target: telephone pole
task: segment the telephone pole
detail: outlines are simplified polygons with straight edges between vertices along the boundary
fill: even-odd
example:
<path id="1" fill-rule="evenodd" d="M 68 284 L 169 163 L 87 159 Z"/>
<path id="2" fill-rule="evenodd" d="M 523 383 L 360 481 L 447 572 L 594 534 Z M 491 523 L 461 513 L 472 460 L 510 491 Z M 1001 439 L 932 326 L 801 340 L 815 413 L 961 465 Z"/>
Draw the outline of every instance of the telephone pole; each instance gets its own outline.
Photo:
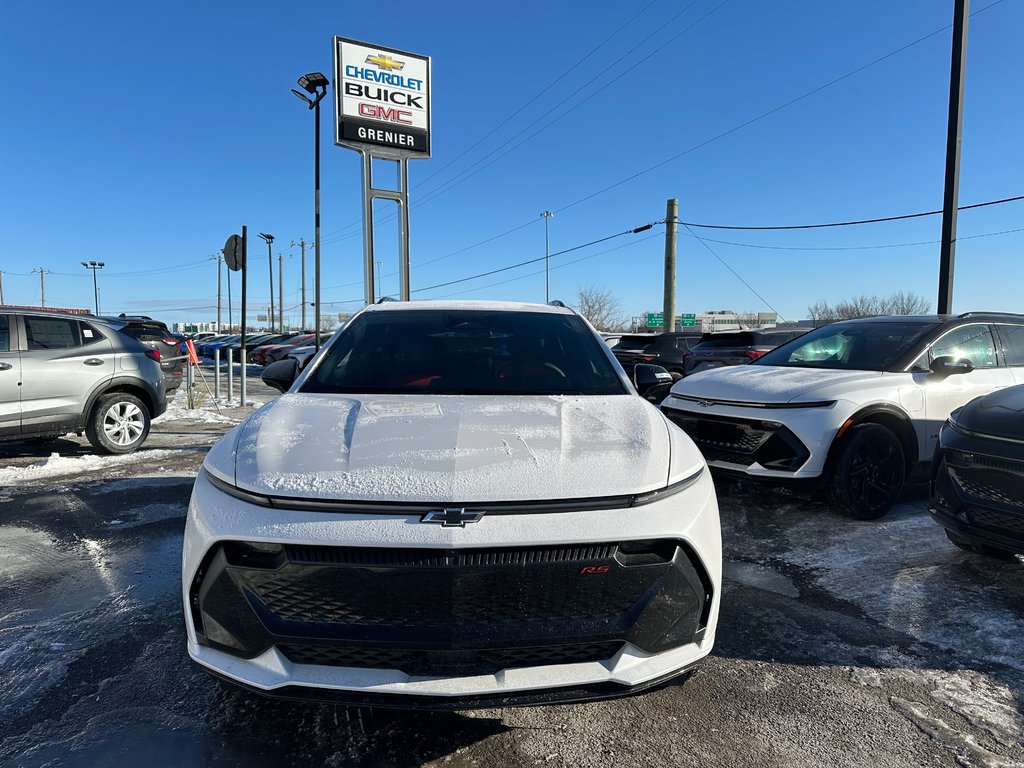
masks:
<path id="1" fill-rule="evenodd" d="M 0 271 L 0 305 L 4 305 L 3 286 L 3 273 L 4 272 Z"/>
<path id="2" fill-rule="evenodd" d="M 283 254 L 279 252 L 279 283 L 278 306 L 278 331 L 283 332 L 284 326 L 283 311 Z"/>
<path id="3" fill-rule="evenodd" d="M 664 320 L 663 331 L 668 332 L 675 331 L 676 287 L 677 228 L 678 216 L 678 199 L 670 199 L 667 201 L 666 214 L 665 272 L 664 277 Z"/>
<path id="4" fill-rule="evenodd" d="M 210 260 L 215 261 L 217 265 L 217 317 L 216 328 L 218 335 L 221 331 L 221 267 L 220 267 L 223 257 L 218 254 L 210 255 Z"/>
<path id="5" fill-rule="evenodd" d="M 306 283 L 305 260 L 305 249 L 306 245 L 304 239 L 301 237 L 299 242 L 301 253 L 301 330 L 307 328 L 306 321 Z M 295 247 L 294 240 L 290 246 Z"/>
<path id="6" fill-rule="evenodd" d="M 46 270 L 42 267 L 38 269 L 34 269 L 30 272 L 40 274 L 41 298 L 41 306 L 45 308 L 45 274 L 52 274 L 52 271 Z"/>
<path id="7" fill-rule="evenodd" d="M 969 12 L 969 0 L 955 0 L 952 37 L 951 66 L 948 113 L 943 211 L 941 227 L 940 260 L 937 305 L 937 314 L 951 314 L 957 220 L 958 196 L 963 117 L 964 71 L 966 59 L 967 32 Z"/>

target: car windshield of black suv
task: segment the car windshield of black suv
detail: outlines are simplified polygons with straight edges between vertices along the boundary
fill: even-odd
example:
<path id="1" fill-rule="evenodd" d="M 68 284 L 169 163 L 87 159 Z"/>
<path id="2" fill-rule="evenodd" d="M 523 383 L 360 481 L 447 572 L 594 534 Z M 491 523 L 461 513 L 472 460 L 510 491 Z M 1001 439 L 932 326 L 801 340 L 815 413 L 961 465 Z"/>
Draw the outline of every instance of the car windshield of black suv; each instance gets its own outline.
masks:
<path id="1" fill-rule="evenodd" d="M 874 371 L 886 370 L 914 349 L 927 333 L 935 328 L 935 322 L 919 321 L 881 321 L 871 322 L 840 323 L 821 327 L 807 333 L 791 343 L 771 351 L 754 361 L 751 365 Z"/>
<path id="2" fill-rule="evenodd" d="M 472 310 L 423 310 L 368 311 L 352 320 L 301 388 L 301 392 L 368 394 L 513 395 L 624 395 L 628 392 L 600 342 L 579 317 L 560 313 Z"/>

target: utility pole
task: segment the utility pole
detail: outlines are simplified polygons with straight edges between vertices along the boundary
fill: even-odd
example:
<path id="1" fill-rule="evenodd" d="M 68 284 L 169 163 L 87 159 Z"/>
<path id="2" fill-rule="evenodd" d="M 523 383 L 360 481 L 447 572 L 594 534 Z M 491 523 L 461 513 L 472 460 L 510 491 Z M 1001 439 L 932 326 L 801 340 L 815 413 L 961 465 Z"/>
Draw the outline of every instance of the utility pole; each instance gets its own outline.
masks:
<path id="1" fill-rule="evenodd" d="M 674 320 L 676 304 L 676 268 L 677 244 L 678 199 L 671 199 L 667 200 L 666 215 L 665 271 L 664 280 L 664 323 L 663 328 L 665 332 L 671 332 L 675 330 Z"/>
<path id="2" fill-rule="evenodd" d="M 221 331 L 221 284 L 221 262 L 223 258 L 220 254 L 210 255 L 210 260 L 214 260 L 217 265 L 217 319 L 216 328 L 218 335 Z"/>
<path id="3" fill-rule="evenodd" d="M 42 267 L 30 271 L 33 273 L 37 273 L 40 275 L 41 297 L 41 306 L 45 308 L 45 274 L 52 274 L 52 271 L 46 270 Z"/>
<path id="4" fill-rule="evenodd" d="M 937 314 L 951 314 L 957 219 L 958 195 L 963 116 L 964 77 L 969 11 L 969 0 L 954 0 L 954 12 L 951 59 L 943 211 L 941 230 L 940 259 L 937 307 Z"/>
<path id="5" fill-rule="evenodd" d="M 3 286 L 3 273 L 4 272 L 0 271 L 0 305 L 4 305 Z"/>
<path id="6" fill-rule="evenodd" d="M 550 302 L 550 284 L 549 273 L 550 269 L 549 264 L 550 253 L 549 248 L 549 220 L 555 214 L 550 211 L 543 211 L 540 215 L 545 221 L 545 286 L 546 284 L 545 299 L 546 303 Z"/>
<path id="7" fill-rule="evenodd" d="M 305 260 L 305 249 L 306 245 L 304 239 L 300 237 L 301 263 L 301 329 L 306 329 L 306 283 Z M 294 248 L 294 240 L 290 245 Z"/>
<path id="8" fill-rule="evenodd" d="M 283 311 L 283 254 L 279 252 L 279 282 L 278 305 L 278 331 L 282 333 L 284 328 Z"/>

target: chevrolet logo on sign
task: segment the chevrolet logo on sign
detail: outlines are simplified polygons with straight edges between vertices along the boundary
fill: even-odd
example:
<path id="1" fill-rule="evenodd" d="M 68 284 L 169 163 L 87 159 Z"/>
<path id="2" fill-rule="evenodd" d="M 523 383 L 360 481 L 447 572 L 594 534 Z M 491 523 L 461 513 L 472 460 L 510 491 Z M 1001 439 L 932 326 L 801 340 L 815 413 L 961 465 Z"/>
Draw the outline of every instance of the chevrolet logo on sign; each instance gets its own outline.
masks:
<path id="1" fill-rule="evenodd" d="M 401 71 L 404 67 L 406 63 L 393 59 L 384 53 L 366 57 L 365 63 L 374 65 L 385 71 L 389 71 L 396 70 Z"/>

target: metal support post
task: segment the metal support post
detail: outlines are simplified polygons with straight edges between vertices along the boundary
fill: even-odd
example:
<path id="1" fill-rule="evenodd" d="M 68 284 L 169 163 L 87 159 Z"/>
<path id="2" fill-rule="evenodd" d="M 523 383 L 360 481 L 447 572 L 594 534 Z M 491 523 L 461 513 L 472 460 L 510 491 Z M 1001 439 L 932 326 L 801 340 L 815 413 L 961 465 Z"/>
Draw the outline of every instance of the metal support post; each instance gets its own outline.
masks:
<path id="1" fill-rule="evenodd" d="M 403 301 L 409 301 L 411 296 L 410 281 L 410 271 L 408 189 L 408 159 L 403 157 L 397 159 L 383 158 L 398 163 L 399 190 L 391 190 L 376 188 L 373 184 L 372 165 L 373 155 L 367 152 L 360 152 L 362 158 L 363 200 L 364 268 L 364 298 L 367 304 L 374 303 L 377 289 L 374 271 L 375 254 L 374 237 L 373 200 L 378 198 L 392 200 L 399 206 L 398 226 L 399 244 L 399 298 Z"/>
<path id="2" fill-rule="evenodd" d="M 227 403 L 230 404 L 233 398 L 234 392 L 234 382 L 233 359 L 233 350 L 229 348 L 227 350 Z"/>
<path id="3" fill-rule="evenodd" d="M 214 362 L 215 366 L 214 371 L 214 380 L 215 398 L 220 401 L 221 395 L 221 388 L 220 367 L 221 359 L 220 350 L 218 347 L 214 352 Z"/>
<path id="4" fill-rule="evenodd" d="M 242 231 L 242 293 L 240 349 L 239 353 L 241 365 L 240 370 L 240 405 L 244 407 L 246 400 L 246 378 L 245 374 L 246 346 L 246 308 L 247 298 L 246 294 L 247 286 L 247 227 L 243 224 Z"/>

